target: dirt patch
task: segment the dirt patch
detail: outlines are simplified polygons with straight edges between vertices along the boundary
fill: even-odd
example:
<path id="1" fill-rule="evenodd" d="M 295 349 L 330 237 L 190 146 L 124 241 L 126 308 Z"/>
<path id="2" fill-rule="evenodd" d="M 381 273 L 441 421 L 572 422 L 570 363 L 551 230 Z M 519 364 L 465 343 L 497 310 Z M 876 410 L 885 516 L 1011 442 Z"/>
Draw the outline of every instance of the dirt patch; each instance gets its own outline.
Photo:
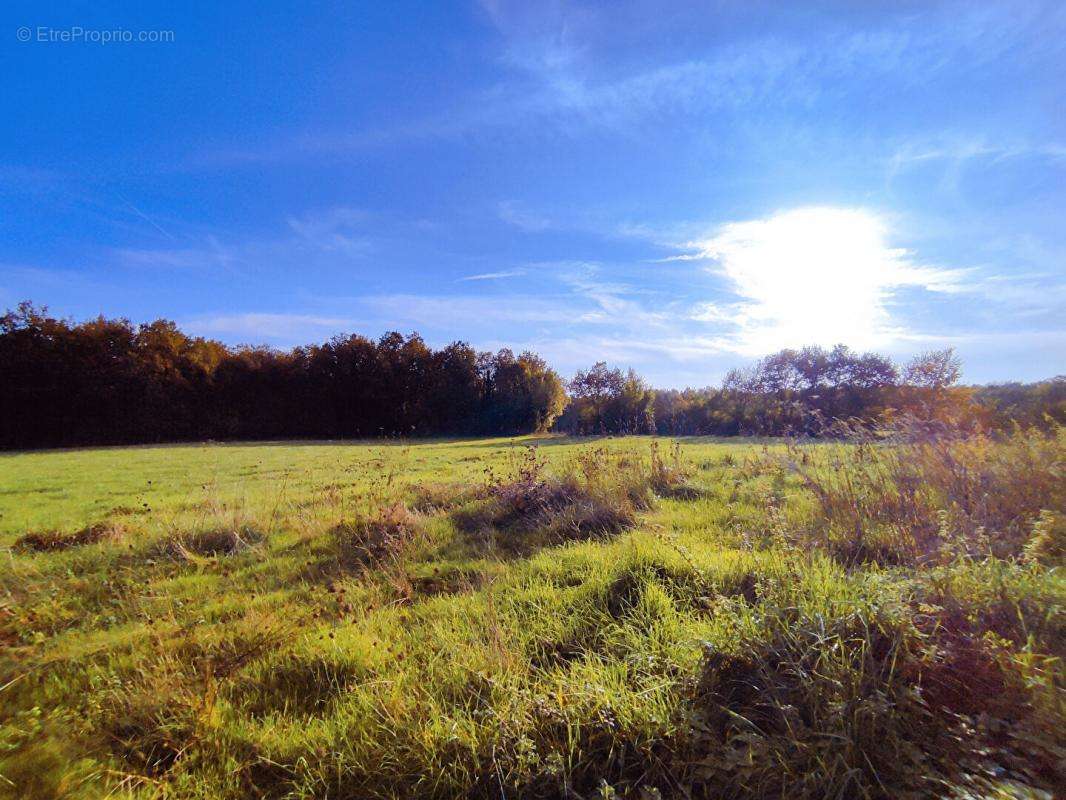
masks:
<path id="1" fill-rule="evenodd" d="M 19 538 L 14 544 L 16 549 L 27 551 L 42 552 L 64 550 L 75 547 L 121 537 L 125 530 L 122 526 L 111 523 L 98 523 L 74 532 L 67 532 L 55 531 L 29 533 Z"/>

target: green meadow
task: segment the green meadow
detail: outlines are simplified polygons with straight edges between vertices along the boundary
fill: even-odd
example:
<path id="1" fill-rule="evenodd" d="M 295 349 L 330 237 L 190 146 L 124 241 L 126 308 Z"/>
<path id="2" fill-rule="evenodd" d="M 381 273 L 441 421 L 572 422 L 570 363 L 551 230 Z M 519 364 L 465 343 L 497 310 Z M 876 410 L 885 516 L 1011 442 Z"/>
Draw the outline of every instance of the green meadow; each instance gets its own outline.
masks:
<path id="1" fill-rule="evenodd" d="M 468 440 L 201 444 L 0 454 L 0 794 L 20 798 L 207 798 L 598 797 L 667 798 L 1055 797 L 1066 778 L 1064 687 L 1065 438 L 1061 432 L 951 442 L 824 444 L 748 440 L 531 437 Z"/>

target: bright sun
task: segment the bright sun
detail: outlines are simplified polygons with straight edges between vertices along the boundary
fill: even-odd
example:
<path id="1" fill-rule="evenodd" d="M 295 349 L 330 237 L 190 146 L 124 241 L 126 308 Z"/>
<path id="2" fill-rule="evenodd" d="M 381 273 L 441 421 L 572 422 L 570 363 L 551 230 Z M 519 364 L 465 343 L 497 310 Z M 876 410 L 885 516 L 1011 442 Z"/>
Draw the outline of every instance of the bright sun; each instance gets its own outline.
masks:
<path id="1" fill-rule="evenodd" d="M 737 328 L 731 338 L 739 351 L 760 354 L 784 347 L 812 344 L 827 346 L 842 342 L 856 348 L 877 348 L 904 333 L 900 323 L 892 319 L 886 304 L 897 287 L 918 286 L 934 291 L 952 291 L 957 273 L 912 264 L 907 251 L 887 245 L 887 226 L 879 216 L 866 210 L 828 207 L 806 207 L 784 212 L 765 219 L 727 224 L 711 239 L 695 243 L 701 257 L 716 261 L 712 271 L 727 277 L 740 300 L 727 308 L 715 307 L 702 318 L 731 321 Z"/>

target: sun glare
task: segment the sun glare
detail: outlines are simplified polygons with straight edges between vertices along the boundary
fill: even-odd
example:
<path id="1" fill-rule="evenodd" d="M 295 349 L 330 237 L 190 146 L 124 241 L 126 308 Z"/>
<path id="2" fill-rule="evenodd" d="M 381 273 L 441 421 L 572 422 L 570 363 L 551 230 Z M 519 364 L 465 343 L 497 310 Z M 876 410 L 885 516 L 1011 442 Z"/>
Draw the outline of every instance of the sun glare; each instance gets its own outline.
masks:
<path id="1" fill-rule="evenodd" d="M 902 332 L 900 323 L 892 319 L 886 303 L 896 288 L 909 285 L 935 290 L 949 289 L 950 273 L 911 264 L 906 251 L 888 246 L 886 225 L 881 218 L 867 210 L 825 207 L 810 207 L 787 211 L 766 219 L 726 224 L 713 239 L 698 243 L 700 255 L 716 262 L 711 270 L 727 278 L 739 300 L 726 315 L 738 329 L 732 337 L 739 351 L 760 354 L 786 346 L 845 343 L 858 348 L 882 347 Z"/>

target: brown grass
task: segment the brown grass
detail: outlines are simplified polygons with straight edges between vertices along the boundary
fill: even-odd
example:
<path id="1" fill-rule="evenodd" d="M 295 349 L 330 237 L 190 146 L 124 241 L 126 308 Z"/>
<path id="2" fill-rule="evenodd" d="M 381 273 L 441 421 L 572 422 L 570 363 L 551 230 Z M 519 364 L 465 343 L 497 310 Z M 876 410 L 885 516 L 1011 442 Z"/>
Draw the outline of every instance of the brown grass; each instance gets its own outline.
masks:
<path id="1" fill-rule="evenodd" d="M 817 510 L 810 528 L 810 544 L 822 544 L 846 562 L 931 563 L 960 556 L 1014 558 L 1028 551 L 1033 559 L 1060 559 L 1063 551 L 1062 511 L 1066 506 L 1066 435 L 1021 430 L 996 440 L 984 435 L 962 436 L 940 431 L 937 435 L 878 443 L 862 442 L 845 447 L 790 445 L 785 464 L 817 499 Z"/>
<path id="2" fill-rule="evenodd" d="M 650 470 L 650 483 L 654 492 L 661 497 L 686 500 L 694 500 L 703 496 L 703 491 L 689 483 L 691 469 L 682 457 L 681 444 L 674 440 L 667 455 L 661 453 L 658 442 L 653 442 L 651 447 Z"/>
<path id="3" fill-rule="evenodd" d="M 264 541 L 267 537 L 261 531 L 249 526 L 238 526 L 181 533 L 170 537 L 155 548 L 158 554 L 182 560 L 194 560 L 198 557 L 209 558 L 234 555 L 244 551 Z"/>
<path id="4" fill-rule="evenodd" d="M 584 452 L 564 475 L 549 475 L 535 447 L 529 449 L 511 477 L 492 480 L 479 490 L 476 500 L 457 509 L 452 515 L 460 530 L 481 535 L 485 542 L 506 552 L 524 553 L 542 547 L 609 536 L 636 525 L 638 511 L 649 509 L 653 502 L 652 479 L 643 464 L 626 456 L 614 456 L 603 450 Z"/>
<path id="5" fill-rule="evenodd" d="M 123 525 L 111 522 L 101 522 L 74 532 L 49 531 L 28 533 L 17 539 L 13 546 L 17 549 L 39 552 L 62 550 L 107 540 L 120 538 L 126 531 Z"/>
<path id="6" fill-rule="evenodd" d="M 411 489 L 412 497 L 411 508 L 414 512 L 428 514 L 444 511 L 450 511 L 469 502 L 478 496 L 478 487 L 468 484 L 440 482 L 428 482 L 416 485 Z"/>
<path id="7" fill-rule="evenodd" d="M 402 559 L 418 538 L 421 528 L 420 517 L 401 502 L 394 502 L 377 508 L 368 518 L 341 524 L 333 528 L 330 534 L 333 552 L 341 566 L 363 568 L 396 562 Z"/>

